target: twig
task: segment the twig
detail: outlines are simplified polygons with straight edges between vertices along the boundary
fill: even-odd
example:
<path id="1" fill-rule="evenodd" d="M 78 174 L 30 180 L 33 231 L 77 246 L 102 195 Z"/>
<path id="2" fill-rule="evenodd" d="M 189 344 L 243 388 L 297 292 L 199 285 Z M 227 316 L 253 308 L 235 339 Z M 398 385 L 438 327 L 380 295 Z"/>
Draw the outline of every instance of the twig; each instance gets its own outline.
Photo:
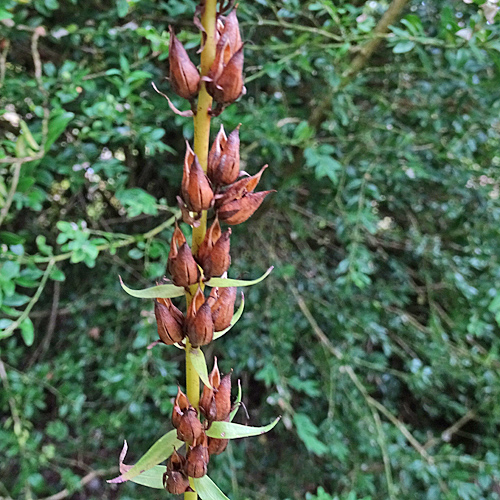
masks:
<path id="1" fill-rule="evenodd" d="M 23 312 L 20 317 L 1 333 L 3 339 L 10 336 L 13 331 L 18 328 L 21 323 L 28 317 L 31 310 L 37 302 L 43 290 L 48 279 L 53 266 L 55 262 L 51 260 L 48 265 L 45 271 L 39 286 L 36 292 Z"/>
<path id="2" fill-rule="evenodd" d="M 27 364 L 28 369 L 34 364 L 37 359 L 41 359 L 49 348 L 55 329 L 58 312 L 59 303 L 60 295 L 60 284 L 58 281 L 54 281 L 54 288 L 52 304 L 46 335 L 44 337 L 38 348 L 35 351 L 30 359 Z"/>
<path id="3" fill-rule="evenodd" d="M 390 25 L 394 24 L 409 0 L 393 0 L 387 10 L 379 21 L 373 31 L 374 37 L 362 47 L 359 54 L 354 59 L 347 70 L 343 73 L 343 84 L 344 84 L 363 69 L 367 62 L 378 47 L 384 38 L 384 36 L 388 31 Z"/>
<path id="4" fill-rule="evenodd" d="M 107 476 L 113 474 L 118 471 L 117 467 L 106 469 L 100 469 L 89 473 L 82 478 L 79 483 L 81 488 L 83 487 L 95 479 L 100 477 Z M 70 496 L 73 492 L 66 488 L 58 493 L 41 499 L 39 500 L 62 500 Z"/>
<path id="5" fill-rule="evenodd" d="M 261 25 L 276 26 L 297 31 L 308 32 L 332 39 L 338 42 L 344 42 L 343 37 L 322 29 L 320 29 L 313 27 L 290 23 L 282 20 L 276 21 L 259 18 L 256 25 Z"/>
<path id="6" fill-rule="evenodd" d="M 440 437 L 434 437 L 430 439 L 424 444 L 424 448 L 428 449 L 436 444 L 441 441 L 448 442 L 450 441 L 452 436 L 471 420 L 476 417 L 476 411 L 471 409 L 452 425 L 446 429 L 441 433 Z"/>
<path id="7" fill-rule="evenodd" d="M 0 227 L 5 219 L 8 213 L 10 208 L 13 201 L 14 196 L 16 192 L 20 176 L 21 167 L 23 162 L 17 160 L 14 164 L 14 171 L 10 188 L 4 205 L 0 213 Z"/>
<path id="8" fill-rule="evenodd" d="M 4 46 L 0 54 L 0 90 L 2 87 L 5 79 L 6 69 L 6 65 L 7 57 L 10 46 L 10 40 L 8 39 L 4 39 Z"/>
<path id="9" fill-rule="evenodd" d="M 431 465 L 434 463 L 433 458 L 429 455 L 425 449 L 413 436 L 403 423 L 398 419 L 380 403 L 368 394 L 367 390 L 349 365 L 342 365 L 341 370 L 348 374 L 348 375 L 364 397 L 367 403 L 385 416 L 403 435 L 419 454 Z M 299 307 L 306 318 L 309 322 L 315 334 L 327 349 L 335 355 L 336 359 L 343 360 L 344 356 L 338 349 L 333 346 L 326 335 L 321 329 L 312 315 L 312 314 L 297 290 L 293 285 L 289 284 L 293 295 Z"/>

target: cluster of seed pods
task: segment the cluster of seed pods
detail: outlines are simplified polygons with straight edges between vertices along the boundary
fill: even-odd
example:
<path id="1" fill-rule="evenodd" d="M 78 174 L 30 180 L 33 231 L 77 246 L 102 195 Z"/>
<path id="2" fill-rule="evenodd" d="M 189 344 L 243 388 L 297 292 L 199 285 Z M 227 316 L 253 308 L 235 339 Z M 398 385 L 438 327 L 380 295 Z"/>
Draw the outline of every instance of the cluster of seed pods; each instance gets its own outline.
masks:
<path id="1" fill-rule="evenodd" d="M 166 344 L 182 346 L 187 340 L 194 349 L 209 344 L 216 333 L 230 327 L 233 316 L 237 291 L 235 287 L 213 288 L 206 297 L 203 286 L 210 278 L 224 276 L 230 265 L 230 226 L 224 232 L 220 224 L 235 225 L 244 222 L 256 211 L 270 191 L 254 191 L 267 165 L 252 177 L 240 169 L 240 149 L 239 126 L 227 136 L 222 125 L 209 150 L 206 173 L 202 168 L 198 158 L 190 145 L 186 144 L 181 191 L 178 201 L 184 223 L 197 227 L 204 212 L 212 219 L 203 240 L 193 254 L 181 229 L 176 225 L 171 242 L 167 270 L 173 284 L 185 288 L 190 298 L 185 315 L 168 299 L 156 299 L 154 309 L 160 341 Z M 163 485 L 170 493 L 181 494 L 191 490 L 188 477 L 199 478 L 205 475 L 210 456 L 225 451 L 227 440 L 207 437 L 206 432 L 214 421 L 228 421 L 231 409 L 231 373 L 221 377 L 215 357 L 214 367 L 208 378 L 210 386 L 205 385 L 197 408 L 191 405 L 186 395 L 179 389 L 174 405 L 172 420 L 178 439 L 186 443 L 185 457 L 177 449 L 168 461 Z M 215 102 L 210 114 L 215 117 L 245 92 L 243 84 L 243 47 L 235 8 L 226 16 L 222 7 L 217 17 L 215 34 L 216 54 L 208 74 L 202 76 L 171 29 L 169 60 L 171 88 L 180 96 L 190 101 L 194 111 L 194 102 L 202 85 Z"/>
<path id="2" fill-rule="evenodd" d="M 199 478 L 206 474 L 210 456 L 222 453 L 226 447 L 229 440 L 207 437 L 205 432 L 214 421 L 228 421 L 231 409 L 231 372 L 221 378 L 215 357 L 214 367 L 209 377 L 210 387 L 204 386 L 203 392 L 199 405 L 199 411 L 190 404 L 187 397 L 179 388 L 175 401 L 172 416 L 172 424 L 177 430 L 178 439 L 187 443 L 187 451 L 185 457 L 175 451 L 169 459 L 164 477 L 164 484 L 169 493 L 180 494 L 191 490 L 188 477 Z M 199 412 L 203 418 L 202 422 L 199 418 Z"/>

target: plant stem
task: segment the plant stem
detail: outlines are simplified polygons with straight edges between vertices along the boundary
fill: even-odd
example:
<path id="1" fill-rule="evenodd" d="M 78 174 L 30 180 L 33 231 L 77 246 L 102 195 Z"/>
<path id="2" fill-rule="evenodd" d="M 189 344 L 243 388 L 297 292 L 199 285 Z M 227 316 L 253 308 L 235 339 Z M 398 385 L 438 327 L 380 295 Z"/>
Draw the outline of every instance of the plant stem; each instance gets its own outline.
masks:
<path id="1" fill-rule="evenodd" d="M 211 117 L 209 113 L 212 105 L 212 99 L 206 89 L 205 82 L 202 82 L 198 98 L 197 110 L 194 119 L 194 151 L 204 171 L 206 172 L 208 159 Z M 206 35 L 205 45 L 201 54 L 201 76 L 207 76 L 215 57 L 215 40 L 216 18 L 217 0 L 206 0 L 201 19 Z M 186 392 L 191 405 L 198 408 L 200 393 L 200 379 L 191 362 L 190 355 L 191 344 L 186 338 Z M 196 253 L 205 236 L 207 225 L 207 212 L 203 210 L 200 220 L 200 225 L 192 230 L 192 253 Z M 199 497 L 196 492 L 187 492 L 183 495 L 185 500 L 195 500 Z M 188 306 L 192 298 L 192 291 L 186 294 Z M 191 487 L 194 487 L 192 478 L 190 478 Z"/>

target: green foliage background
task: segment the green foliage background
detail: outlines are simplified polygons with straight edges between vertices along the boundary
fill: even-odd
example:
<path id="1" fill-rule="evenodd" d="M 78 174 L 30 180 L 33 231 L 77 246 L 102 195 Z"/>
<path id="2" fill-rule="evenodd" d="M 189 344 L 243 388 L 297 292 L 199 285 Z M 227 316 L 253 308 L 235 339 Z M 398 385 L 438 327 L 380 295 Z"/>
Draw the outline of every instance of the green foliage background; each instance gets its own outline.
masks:
<path id="1" fill-rule="evenodd" d="M 262 185 L 279 190 L 244 227 L 235 227 L 232 240 L 233 276 L 258 277 L 271 263 L 276 267 L 270 279 L 246 291 L 246 311 L 234 329 L 206 353 L 218 355 L 223 372 L 233 368 L 242 383 L 251 425 L 261 425 L 281 413 L 283 422 L 267 436 L 233 442 L 227 453 L 212 460 L 210 475 L 232 499 L 500 499 L 500 390 L 499 289 L 500 43 L 498 23 L 485 21 L 495 4 L 449 0 L 410 1 L 361 70 L 354 73 L 352 63 L 369 41 L 389 1 L 241 1 L 239 12 L 246 45 L 247 96 L 223 114 L 226 131 L 241 123 L 242 157 L 250 174 L 269 162 Z M 1 213 L 0 324 L 0 497 L 18 499 L 46 498 L 64 489 L 72 499 L 153 499 L 162 494 L 133 484 L 110 486 L 103 480 L 113 476 L 123 440 L 128 439 L 130 464 L 170 427 L 171 400 L 183 378 L 183 355 L 174 348 L 145 349 L 156 337 L 151 303 L 130 298 L 119 287 L 118 274 L 135 289 L 150 285 L 164 273 L 185 144 L 192 135 L 191 120 L 174 116 L 149 82 L 168 92 L 168 24 L 173 25 L 195 60 L 198 35 L 189 27 L 196 1 L 116 0 L 5 0 L 0 5 L 0 209 Z M 41 65 L 32 59 L 34 32 Z"/>

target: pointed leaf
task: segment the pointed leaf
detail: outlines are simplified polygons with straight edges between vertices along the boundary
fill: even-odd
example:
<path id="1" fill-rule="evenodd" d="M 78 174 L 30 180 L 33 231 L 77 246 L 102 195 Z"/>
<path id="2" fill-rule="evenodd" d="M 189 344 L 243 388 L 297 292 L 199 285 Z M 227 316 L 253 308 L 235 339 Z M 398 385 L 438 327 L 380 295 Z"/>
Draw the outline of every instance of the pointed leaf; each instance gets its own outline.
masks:
<path id="1" fill-rule="evenodd" d="M 163 476 L 166 470 L 165 466 L 157 465 L 152 468 L 144 472 L 130 481 L 151 488 L 164 490 L 163 481 Z"/>
<path id="2" fill-rule="evenodd" d="M 127 471 L 115 478 L 107 481 L 109 483 L 120 483 L 125 482 L 134 478 L 165 460 L 173 453 L 174 449 L 178 449 L 183 446 L 183 442 L 177 439 L 177 432 L 175 429 L 170 431 L 153 444 L 149 450 L 144 454 L 138 462 Z"/>
<path id="3" fill-rule="evenodd" d="M 173 298 L 183 296 L 185 293 L 184 288 L 176 286 L 172 284 L 167 284 L 155 286 L 140 290 L 134 290 L 130 288 L 125 285 L 119 276 L 121 286 L 125 292 L 134 297 L 139 298 Z"/>
<path id="4" fill-rule="evenodd" d="M 266 426 L 260 427 L 254 427 L 238 424 L 228 422 L 218 421 L 213 422 L 209 429 L 206 432 L 206 436 L 221 439 L 231 439 L 261 435 L 272 429 L 277 424 L 281 417 L 277 417 L 275 420 Z"/>
<path id="5" fill-rule="evenodd" d="M 238 309 L 231 320 L 230 325 L 225 329 L 221 331 L 215 332 L 214 333 L 213 340 L 215 340 L 221 337 L 231 329 L 236 323 L 240 318 L 243 312 L 244 308 L 244 296 L 242 292 L 242 298 L 241 303 Z"/>
<path id="6" fill-rule="evenodd" d="M 231 422 L 234 418 L 239 409 L 242 398 L 242 391 L 241 382 L 238 378 L 238 392 L 237 397 L 234 404 L 234 409 L 231 411 L 230 416 L 230 420 Z"/>
<path id="7" fill-rule="evenodd" d="M 252 280 L 243 280 L 223 278 L 211 278 L 206 284 L 207 286 L 214 287 L 240 287 L 253 285 L 258 283 L 265 279 L 272 271 L 274 266 L 271 266 L 266 272 L 266 273 L 259 278 Z"/>
<path id="8" fill-rule="evenodd" d="M 190 357 L 191 363 L 193 367 L 199 376 L 203 383 L 211 389 L 212 387 L 209 381 L 208 374 L 208 370 L 203 352 L 200 348 L 192 348 L 191 346 L 190 351 Z"/>
<path id="9" fill-rule="evenodd" d="M 230 500 L 207 475 L 203 476 L 204 477 L 194 479 L 194 483 L 196 491 L 202 500 Z"/>

